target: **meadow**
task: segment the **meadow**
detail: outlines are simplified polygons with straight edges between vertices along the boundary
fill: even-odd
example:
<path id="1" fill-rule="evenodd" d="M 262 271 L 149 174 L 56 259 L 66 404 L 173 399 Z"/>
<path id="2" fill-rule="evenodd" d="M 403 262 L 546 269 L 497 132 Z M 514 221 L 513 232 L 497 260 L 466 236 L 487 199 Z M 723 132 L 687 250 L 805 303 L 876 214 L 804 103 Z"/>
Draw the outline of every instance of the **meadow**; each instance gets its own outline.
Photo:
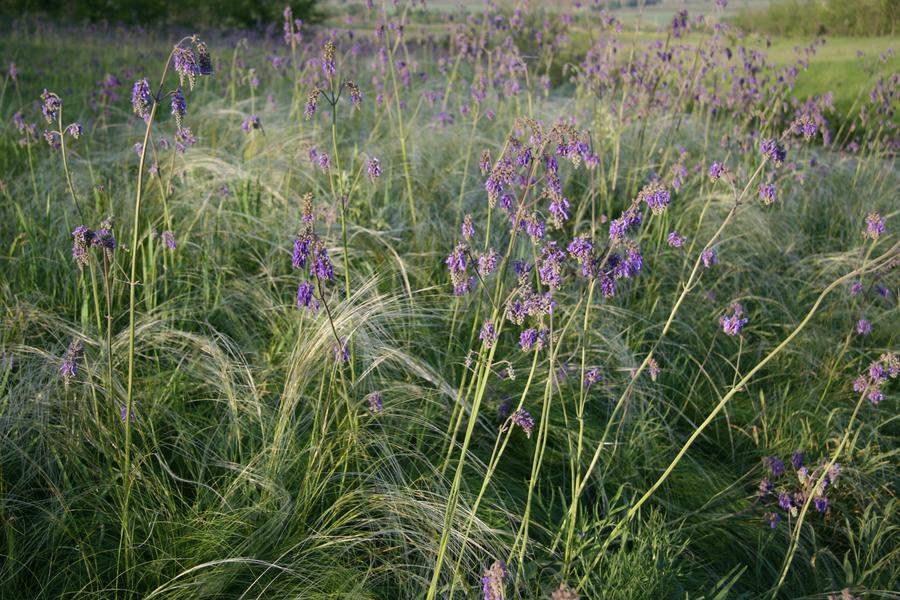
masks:
<path id="1" fill-rule="evenodd" d="M 14 21 L 0 28 L 0 598 L 407 599 L 896 598 L 900 582 L 897 410 L 900 176 L 897 59 L 892 38 L 767 39 L 734 29 L 715 2 L 640 18 L 585 6 L 423 6 L 387 3 L 335 4 L 323 24 L 308 25 L 286 10 L 283 22 L 254 30 L 225 32 Z"/>

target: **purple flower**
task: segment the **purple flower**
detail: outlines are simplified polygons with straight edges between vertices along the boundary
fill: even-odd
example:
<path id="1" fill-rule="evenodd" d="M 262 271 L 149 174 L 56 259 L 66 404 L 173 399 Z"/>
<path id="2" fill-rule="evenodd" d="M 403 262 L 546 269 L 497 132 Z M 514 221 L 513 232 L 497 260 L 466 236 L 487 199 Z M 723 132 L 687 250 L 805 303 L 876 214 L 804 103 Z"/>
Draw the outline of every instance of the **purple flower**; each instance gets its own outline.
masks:
<path id="1" fill-rule="evenodd" d="M 65 354 L 60 368 L 60 372 L 66 386 L 74 379 L 77 374 L 77 360 L 83 355 L 84 347 L 80 340 L 73 340 L 69 345 Z"/>
<path id="2" fill-rule="evenodd" d="M 742 318 L 743 314 L 743 308 L 738 302 L 731 305 L 732 315 L 724 315 L 720 317 L 720 323 L 722 324 L 724 332 L 731 336 L 735 336 L 739 334 L 743 326 L 748 322 L 748 318 Z"/>
<path id="3" fill-rule="evenodd" d="M 481 277 L 486 277 L 496 269 L 498 258 L 498 254 L 494 249 L 490 249 L 487 253 L 481 254 L 478 258 L 478 272 Z"/>
<path id="4" fill-rule="evenodd" d="M 489 320 L 484 323 L 479 335 L 479 337 L 487 348 L 492 348 L 495 344 L 497 340 L 497 333 L 493 322 Z"/>
<path id="5" fill-rule="evenodd" d="M 781 460 L 774 456 L 768 456 L 763 459 L 763 464 L 770 468 L 772 473 L 773 477 L 781 477 L 784 473 L 784 465 Z"/>
<path id="6" fill-rule="evenodd" d="M 654 215 L 658 215 L 664 212 L 670 201 L 670 195 L 667 189 L 657 182 L 646 186 L 640 192 L 638 197 L 646 203 Z"/>
<path id="7" fill-rule="evenodd" d="M 757 494 L 760 499 L 764 499 L 773 491 L 774 487 L 773 483 L 769 479 L 764 477 L 760 482 L 758 486 Z"/>
<path id="8" fill-rule="evenodd" d="M 484 600 L 504 600 L 505 596 L 505 580 L 507 577 L 506 564 L 502 561 L 495 561 L 491 567 L 485 571 L 482 580 L 482 584 Z"/>
<path id="9" fill-rule="evenodd" d="M 469 279 L 467 275 L 466 245 L 461 241 L 448 256 L 445 262 L 450 272 L 451 280 L 454 286 L 454 292 L 457 296 L 466 293 L 469 289 Z"/>
<path id="10" fill-rule="evenodd" d="M 173 232 L 167 230 L 162 233 L 162 238 L 163 242 L 167 249 L 171 250 L 175 250 L 177 246 L 177 243 Z"/>
<path id="11" fill-rule="evenodd" d="M 128 411 L 126 405 L 120 405 L 120 417 L 123 424 L 128 418 Z M 132 423 L 136 421 L 136 413 L 132 410 L 130 414 L 130 420 Z"/>
<path id="12" fill-rule="evenodd" d="M 703 263 L 705 268 L 708 268 L 718 263 L 718 258 L 716 250 L 711 248 L 704 250 L 701 254 L 701 260 Z"/>
<path id="13" fill-rule="evenodd" d="M 792 453 L 790 461 L 792 465 L 795 470 L 799 470 L 803 466 L 804 462 L 804 453 L 801 451 L 797 451 Z"/>
<path id="14" fill-rule="evenodd" d="M 820 495 L 814 496 L 814 502 L 816 510 L 823 513 L 827 511 L 829 503 L 827 497 Z"/>
<path id="15" fill-rule="evenodd" d="M 561 228 L 564 222 L 568 220 L 570 203 L 565 197 L 559 196 L 552 200 L 549 206 L 549 210 L 553 223 L 556 228 Z"/>
<path id="16" fill-rule="evenodd" d="M 760 151 L 762 155 L 775 164 L 776 167 L 781 166 L 786 157 L 786 152 L 783 146 L 777 140 L 771 139 L 763 139 L 760 144 Z"/>
<path id="17" fill-rule="evenodd" d="M 599 368 L 594 367 L 588 370 L 584 375 L 583 384 L 585 392 L 589 391 L 595 384 L 599 382 L 601 378 L 601 374 Z"/>
<path id="18" fill-rule="evenodd" d="M 374 182 L 381 174 L 381 169 L 379 159 L 373 156 L 367 163 L 367 173 L 370 180 Z"/>
<path id="19" fill-rule="evenodd" d="M 486 149 L 481 152 L 479 163 L 479 167 L 482 175 L 486 175 L 492 168 L 492 164 L 490 151 Z"/>
<path id="20" fill-rule="evenodd" d="M 373 392 L 368 394 L 366 398 L 367 400 L 369 411 L 375 414 L 380 413 L 383 409 L 383 404 L 381 394 L 378 392 Z"/>
<path id="21" fill-rule="evenodd" d="M 88 250 L 93 244 L 95 236 L 94 232 L 85 226 L 78 226 L 72 233 L 73 239 L 72 255 L 74 262 L 80 266 L 86 266 L 88 263 Z"/>
<path id="22" fill-rule="evenodd" d="M 174 116 L 176 122 L 176 126 L 179 131 L 182 127 L 184 117 L 187 113 L 185 99 L 180 88 L 172 94 L 171 101 L 171 111 Z"/>
<path id="23" fill-rule="evenodd" d="M 593 246 L 587 234 L 574 238 L 570 243 L 567 249 L 569 253 L 581 267 L 582 276 L 589 277 L 592 273 L 592 268 Z"/>
<path id="24" fill-rule="evenodd" d="M 361 91 L 355 82 L 351 81 L 347 81 L 345 85 L 346 85 L 349 90 L 350 94 L 350 100 L 352 105 L 356 108 L 360 108 L 364 97 Z"/>
<path id="25" fill-rule="evenodd" d="M 241 125 L 242 130 L 246 133 L 250 133 L 252 130 L 261 128 L 261 123 L 260 119 L 258 115 L 254 114 L 244 119 Z M 323 168 L 327 169 L 327 167 L 323 167 Z"/>
<path id="26" fill-rule="evenodd" d="M 292 266 L 296 269 L 302 268 L 305 266 L 310 253 L 312 239 L 307 233 L 296 238 L 293 245 L 292 256 Z"/>
<path id="27" fill-rule="evenodd" d="M 44 89 L 41 95 L 42 104 L 41 108 L 43 116 L 48 124 L 57 119 L 60 110 L 62 106 L 62 100 L 54 93 Z"/>
<path id="28" fill-rule="evenodd" d="M 862 335 L 866 335 L 870 334 L 872 330 L 872 326 L 870 322 L 863 318 L 859 319 L 856 325 L 856 329 L 857 333 Z"/>
<path id="29" fill-rule="evenodd" d="M 474 237 L 475 233 L 472 216 L 471 214 L 466 214 L 461 225 L 461 233 L 464 239 L 470 240 Z"/>
<path id="30" fill-rule="evenodd" d="M 536 328 L 529 328 L 521 331 L 519 341 L 522 352 L 528 352 L 536 347 L 540 350 L 540 343 L 541 335 Z"/>
<path id="31" fill-rule="evenodd" d="M 764 516 L 766 522 L 768 522 L 771 529 L 775 529 L 781 521 L 781 517 L 778 513 L 772 512 L 767 512 Z"/>
<path id="32" fill-rule="evenodd" d="M 850 291 L 851 295 L 856 296 L 862 293 L 864 288 L 862 282 L 855 282 L 850 286 Z"/>
<path id="33" fill-rule="evenodd" d="M 297 306 L 300 308 L 305 308 L 310 312 L 314 313 L 318 311 L 319 303 L 314 297 L 314 287 L 311 282 L 305 281 L 307 282 L 301 282 L 298 286 L 296 297 Z"/>
<path id="34" fill-rule="evenodd" d="M 66 128 L 66 133 L 76 140 L 80 138 L 84 134 L 84 129 L 81 123 L 72 123 Z"/>
<path id="35" fill-rule="evenodd" d="M 330 167 L 330 159 L 327 153 L 322 152 L 318 156 L 317 162 L 319 167 L 324 171 L 328 171 Z"/>
<path id="36" fill-rule="evenodd" d="M 312 250 L 312 261 L 310 267 L 310 274 L 321 280 L 332 280 L 334 275 L 333 266 L 324 243 L 318 239 Z"/>
<path id="37" fill-rule="evenodd" d="M 816 134 L 818 127 L 815 121 L 808 115 L 804 114 L 792 122 L 790 126 L 790 131 L 795 135 L 803 135 L 805 139 L 809 140 Z"/>
<path id="38" fill-rule="evenodd" d="M 201 42 L 195 38 L 194 40 L 197 52 L 197 61 L 199 74 L 203 76 L 213 75 L 213 68 L 211 56 L 205 43 Z"/>
<path id="39" fill-rule="evenodd" d="M 873 212 L 866 216 L 865 221 L 867 228 L 863 235 L 867 239 L 877 240 L 884 231 L 885 229 L 885 222 L 882 216 L 877 212 Z"/>
<path id="40" fill-rule="evenodd" d="M 511 419 L 512 423 L 522 428 L 529 440 L 534 430 L 534 421 L 529 412 L 523 409 L 518 409 L 512 414 Z"/>
<path id="41" fill-rule="evenodd" d="M 790 510 L 792 503 L 790 494 L 782 491 L 778 493 L 778 505 L 784 510 Z"/>
<path id="42" fill-rule="evenodd" d="M 775 203 L 777 193 L 775 185 L 771 183 L 761 183 L 758 187 L 758 193 L 764 205 L 768 206 Z"/>
<path id="43" fill-rule="evenodd" d="M 185 79 L 187 79 L 191 90 L 193 89 L 196 82 L 196 77 L 201 74 L 200 69 L 193 51 L 190 47 L 182 47 L 180 46 L 175 48 L 173 53 L 174 65 L 175 70 L 178 74 L 181 86 L 184 86 Z"/>
<path id="44" fill-rule="evenodd" d="M 318 99 L 320 91 L 318 87 L 314 87 L 308 94 L 304 109 L 304 116 L 305 120 L 310 120 L 317 110 L 318 103 Z"/>
<path id="45" fill-rule="evenodd" d="M 96 246 L 102 249 L 106 252 L 107 256 L 111 257 L 113 252 L 117 248 L 117 243 L 111 231 L 107 226 L 104 226 L 96 231 L 91 242 L 92 246 Z"/>
<path id="46" fill-rule="evenodd" d="M 152 107 L 153 101 L 148 80 L 145 78 L 135 81 L 132 93 L 132 100 L 133 110 L 135 114 L 145 120 L 149 118 L 150 112 Z"/>
<path id="47" fill-rule="evenodd" d="M 325 43 L 321 58 L 322 69 L 327 79 L 331 80 L 336 72 L 336 68 L 335 55 L 336 49 L 333 41 L 329 39 Z"/>
<path id="48" fill-rule="evenodd" d="M 688 238 L 685 236 L 680 235 L 675 231 L 673 231 L 668 234 L 667 238 L 667 242 L 670 247 L 675 248 L 682 248 L 686 242 Z"/>
<path id="49" fill-rule="evenodd" d="M 560 289 L 561 284 L 561 271 L 563 263 L 565 259 L 565 253 L 561 250 L 557 249 L 556 242 L 550 241 L 543 249 L 538 271 L 541 282 L 546 285 L 552 290 Z"/>
<path id="50" fill-rule="evenodd" d="M 722 177 L 726 175 L 727 171 L 726 167 L 722 164 L 718 162 L 713 162 L 709 169 L 709 176 L 711 180 L 715 182 Z"/>

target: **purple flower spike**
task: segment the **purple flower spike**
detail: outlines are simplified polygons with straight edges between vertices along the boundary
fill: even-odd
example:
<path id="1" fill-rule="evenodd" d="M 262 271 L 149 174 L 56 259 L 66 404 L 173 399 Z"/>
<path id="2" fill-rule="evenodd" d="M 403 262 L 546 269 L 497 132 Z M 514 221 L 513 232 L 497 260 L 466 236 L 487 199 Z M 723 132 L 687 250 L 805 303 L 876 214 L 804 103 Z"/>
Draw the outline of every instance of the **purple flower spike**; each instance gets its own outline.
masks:
<path id="1" fill-rule="evenodd" d="M 369 178 L 373 182 L 380 177 L 382 171 L 380 165 L 379 159 L 373 156 L 367 163 L 367 173 Z"/>
<path id="2" fill-rule="evenodd" d="M 675 231 L 673 231 L 668 234 L 667 238 L 667 242 L 670 247 L 675 248 L 682 248 L 687 241 L 687 236 L 680 235 Z"/>
<path id="3" fill-rule="evenodd" d="M 599 368 L 594 367 L 585 372 L 583 384 L 584 386 L 585 392 L 589 391 L 595 384 L 599 382 L 601 378 L 601 374 Z"/>
<path id="4" fill-rule="evenodd" d="M 720 323 L 722 324 L 724 332 L 731 336 L 735 336 L 739 334 L 744 325 L 748 322 L 748 318 L 742 318 L 744 313 L 743 308 L 738 302 L 731 305 L 732 315 L 724 315 L 720 317 Z"/>
<path id="5" fill-rule="evenodd" d="M 774 204 L 777 196 L 777 191 L 775 185 L 771 183 L 761 183 L 758 187 L 758 193 L 764 205 L 768 206 Z"/>
<path id="6" fill-rule="evenodd" d="M 162 238 L 163 242 L 167 249 L 171 250 L 175 250 L 177 246 L 177 242 L 174 235 L 172 231 L 166 231 L 162 232 Z"/>
<path id="7" fill-rule="evenodd" d="M 768 456 L 763 459 L 763 463 L 770 468 L 772 473 L 773 477 L 781 477 L 784 473 L 784 464 L 781 460 L 774 456 Z"/>
<path id="8" fill-rule="evenodd" d="M 709 169 L 709 175 L 710 179 L 714 182 L 721 178 L 727 174 L 727 168 L 722 164 L 718 162 L 713 162 Z"/>
<path id="9" fill-rule="evenodd" d="M 493 321 L 485 321 L 481 330 L 479 336 L 486 348 L 492 348 L 495 344 L 497 340 L 497 333 Z"/>
<path id="10" fill-rule="evenodd" d="M 187 115 L 186 102 L 184 96 L 180 88 L 172 94 L 171 101 L 171 111 L 175 119 L 177 129 L 180 130 L 183 124 L 183 118 Z"/>
<path id="11" fill-rule="evenodd" d="M 522 428 L 529 440 L 534 430 L 534 421 L 529 412 L 523 409 L 517 409 L 511 417 L 512 423 Z"/>
<path id="12" fill-rule="evenodd" d="M 381 395 L 379 392 L 373 392 L 368 394 L 366 398 L 370 412 L 376 414 L 382 412 L 383 408 L 383 403 Z"/>
<path id="13" fill-rule="evenodd" d="M 877 240 L 884 231 L 885 229 L 885 222 L 882 216 L 877 212 L 872 212 L 865 218 L 866 230 L 863 234 L 864 238 L 868 239 Z"/>
<path id="14" fill-rule="evenodd" d="M 86 266 L 88 263 L 88 250 L 94 244 L 95 235 L 93 231 L 84 226 L 79 226 L 72 233 L 73 239 L 72 255 L 74 262 L 80 266 Z"/>
<path id="15" fill-rule="evenodd" d="M 310 282 L 301 282 L 298 287 L 296 297 L 297 306 L 300 308 L 306 308 L 309 312 L 314 313 L 318 311 L 319 307 L 319 301 L 315 299 L 313 294 L 314 290 L 314 285 Z"/>
<path id="16" fill-rule="evenodd" d="M 505 581 L 507 577 L 506 564 L 502 561 L 495 561 L 491 567 L 485 571 L 482 580 L 482 585 L 484 600 L 505 600 Z"/>
<path id="17" fill-rule="evenodd" d="M 62 106 L 62 100 L 55 94 L 45 89 L 41 95 L 42 104 L 41 108 L 43 116 L 48 124 L 57 119 L 60 110 Z"/>
<path id="18" fill-rule="evenodd" d="M 872 327 L 871 323 L 867 320 L 863 318 L 858 321 L 856 326 L 856 330 L 858 334 L 863 335 L 869 335 L 872 331 Z"/>
<path id="19" fill-rule="evenodd" d="M 148 80 L 144 78 L 134 82 L 132 94 L 132 100 L 133 110 L 135 114 L 145 120 L 149 118 L 150 112 L 152 107 L 153 101 Z"/>

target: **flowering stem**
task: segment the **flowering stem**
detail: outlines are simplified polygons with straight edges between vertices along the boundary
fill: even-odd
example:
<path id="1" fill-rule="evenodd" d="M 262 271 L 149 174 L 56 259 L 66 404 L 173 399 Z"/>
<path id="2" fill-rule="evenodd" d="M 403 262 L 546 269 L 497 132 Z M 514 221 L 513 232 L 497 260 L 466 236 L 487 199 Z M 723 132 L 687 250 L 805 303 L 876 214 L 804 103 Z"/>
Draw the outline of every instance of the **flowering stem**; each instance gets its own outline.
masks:
<path id="1" fill-rule="evenodd" d="M 65 174 L 69 190 L 78 213 L 82 221 L 84 220 L 84 215 L 81 209 L 73 184 L 68 164 L 66 147 L 65 142 L 65 132 L 62 126 L 62 107 L 60 107 L 57 112 L 58 132 L 60 136 L 60 146 Z"/>
<path id="2" fill-rule="evenodd" d="M 107 379 L 108 395 L 110 399 L 115 398 L 113 378 L 112 353 L 112 302 L 111 275 L 108 255 L 105 249 L 103 251 L 103 266 L 105 287 L 106 305 L 106 325 L 107 359 Z"/>
<path id="3" fill-rule="evenodd" d="M 412 189 L 410 169 L 407 153 L 406 144 L 406 135 L 404 126 L 399 94 L 399 89 L 396 76 L 396 68 L 394 62 L 394 50 L 386 34 L 385 44 L 388 52 L 390 64 L 390 69 L 398 126 L 398 132 L 407 193 L 407 197 L 412 225 L 417 226 L 417 219 Z"/>
<path id="4" fill-rule="evenodd" d="M 588 329 L 593 295 L 597 279 L 593 278 L 589 286 L 582 331 L 583 337 L 581 348 L 580 384 L 579 401 L 576 412 L 579 427 L 574 464 L 575 468 L 573 475 L 577 475 L 577 470 L 581 462 L 584 432 L 584 411 L 587 392 L 585 384 L 586 354 Z M 564 575 L 568 570 L 571 546 L 574 535 L 575 519 L 570 519 L 567 534 L 565 548 Z M 573 488 L 573 501 L 572 512 L 576 514 L 579 497 Z"/>
<path id="5" fill-rule="evenodd" d="M 137 256 L 140 239 L 140 220 L 144 166 L 153 123 L 158 104 L 154 97 L 147 122 L 138 167 L 132 236 L 129 290 L 129 344 L 126 399 L 124 424 L 125 434 L 123 471 L 124 495 L 121 522 L 120 543 L 118 555 L 122 555 L 124 545 L 124 556 L 126 579 L 130 580 L 129 562 L 130 548 L 130 538 L 128 528 L 128 507 L 131 489 L 131 421 L 133 397 L 135 341 L 135 321 Z M 165 81 L 169 66 L 175 51 L 186 38 L 174 46 L 165 63 L 160 82 L 159 89 L 161 91 Z"/>
<path id="6" fill-rule="evenodd" d="M 809 493 L 799 513 L 796 524 L 792 530 L 789 548 L 783 564 L 778 582 L 771 592 L 771 597 L 776 598 L 785 580 L 799 543 L 799 537 L 805 516 L 814 497 L 814 493 Z M 855 406 L 843 436 L 829 462 L 824 467 L 820 476 L 811 490 L 819 489 L 831 470 L 837 462 L 840 455 L 848 443 L 853 426 L 866 396 L 866 391 L 863 391 Z"/>
<path id="7" fill-rule="evenodd" d="M 616 539 L 623 529 L 637 513 L 643 505 L 667 479 L 695 441 L 728 403 L 737 393 L 744 390 L 746 385 L 760 370 L 789 345 L 798 334 L 803 330 L 813 317 L 826 297 L 835 289 L 846 281 L 863 273 L 872 270 L 893 258 L 900 249 L 900 242 L 893 248 L 871 263 L 869 267 L 861 267 L 842 276 L 835 280 L 822 291 L 803 319 L 786 338 L 760 361 L 729 390 L 704 420 L 693 432 L 664 471 L 653 484 L 627 512 L 624 518 L 618 522 L 604 543 L 600 551 L 579 582 L 579 587 L 583 587 L 593 570 L 604 555 L 611 542 Z M 836 457 L 843 445 L 843 441 L 835 455 Z M 849 436 L 849 425 L 845 438 Z M 782 572 L 782 580 L 786 571 Z"/>

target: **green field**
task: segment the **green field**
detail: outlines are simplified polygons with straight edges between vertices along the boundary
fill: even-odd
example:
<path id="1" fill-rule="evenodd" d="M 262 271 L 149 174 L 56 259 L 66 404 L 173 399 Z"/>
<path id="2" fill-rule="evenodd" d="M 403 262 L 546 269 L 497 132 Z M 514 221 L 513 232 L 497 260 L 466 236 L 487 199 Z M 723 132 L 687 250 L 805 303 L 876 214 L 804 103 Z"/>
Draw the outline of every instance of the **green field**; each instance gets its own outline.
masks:
<path id="1" fill-rule="evenodd" d="M 450 3 L 432 4 L 397 35 L 406 4 L 367 10 L 360 4 L 329 3 L 327 20 L 284 42 L 281 23 L 254 31 L 200 33 L 207 46 L 162 27 L 130 28 L 34 21 L 0 24 L 0 406 L 0 598 L 285 599 L 619 599 L 894 598 L 900 582 L 898 443 L 900 180 L 896 100 L 869 95 L 879 78 L 895 94 L 898 61 L 887 38 L 827 39 L 791 87 L 779 81 L 807 41 L 724 34 L 719 46 L 702 26 L 679 37 L 668 30 L 677 3 L 649 10 L 641 17 L 662 29 L 633 31 L 635 16 L 624 11 L 621 34 L 579 11 L 571 26 L 533 5 L 519 26 L 506 27 L 512 11 L 464 3 L 489 21 L 438 21 Z M 833 108 L 806 100 L 833 92 Z M 711 12 L 711 3 L 689 2 L 691 12 Z"/>

